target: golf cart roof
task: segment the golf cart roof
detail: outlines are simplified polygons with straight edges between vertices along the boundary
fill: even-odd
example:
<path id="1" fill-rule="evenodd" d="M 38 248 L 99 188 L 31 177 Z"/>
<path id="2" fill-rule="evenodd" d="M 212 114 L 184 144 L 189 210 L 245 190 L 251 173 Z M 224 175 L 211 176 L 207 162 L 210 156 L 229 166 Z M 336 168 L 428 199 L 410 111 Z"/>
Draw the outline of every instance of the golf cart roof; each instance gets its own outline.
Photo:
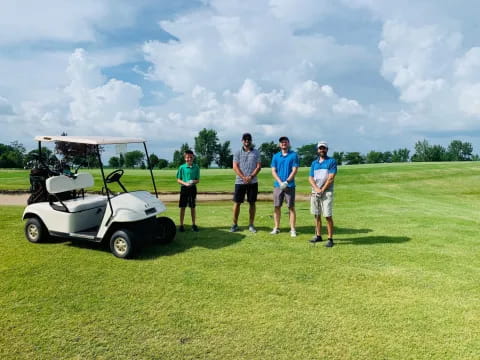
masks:
<path id="1" fill-rule="evenodd" d="M 63 142 L 76 143 L 97 145 L 114 144 L 142 143 L 146 141 L 141 138 L 118 137 L 98 136 L 36 136 L 35 139 L 36 141 L 47 142 Z"/>

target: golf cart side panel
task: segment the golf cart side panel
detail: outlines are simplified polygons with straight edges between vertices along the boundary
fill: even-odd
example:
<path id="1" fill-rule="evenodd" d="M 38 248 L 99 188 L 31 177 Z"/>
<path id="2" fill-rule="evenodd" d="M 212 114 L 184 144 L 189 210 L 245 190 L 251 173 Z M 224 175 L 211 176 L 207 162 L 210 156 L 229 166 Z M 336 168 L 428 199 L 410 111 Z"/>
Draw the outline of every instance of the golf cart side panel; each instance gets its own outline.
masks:
<path id="1" fill-rule="evenodd" d="M 105 206 L 92 207 L 90 208 L 75 212 L 66 212 L 53 209 L 48 202 L 30 204 L 25 210 L 23 215 L 23 219 L 34 215 L 41 219 L 49 232 L 66 233 L 74 233 L 86 230 L 98 226 L 102 218 L 105 211 Z"/>
<path id="2" fill-rule="evenodd" d="M 135 191 L 128 193 L 123 193 L 111 198 L 111 202 L 113 210 L 113 215 L 112 217 L 110 207 L 106 208 L 105 214 L 97 237 L 103 238 L 112 223 L 131 223 L 141 221 L 148 217 L 153 217 L 167 210 L 162 201 L 146 191 Z"/>

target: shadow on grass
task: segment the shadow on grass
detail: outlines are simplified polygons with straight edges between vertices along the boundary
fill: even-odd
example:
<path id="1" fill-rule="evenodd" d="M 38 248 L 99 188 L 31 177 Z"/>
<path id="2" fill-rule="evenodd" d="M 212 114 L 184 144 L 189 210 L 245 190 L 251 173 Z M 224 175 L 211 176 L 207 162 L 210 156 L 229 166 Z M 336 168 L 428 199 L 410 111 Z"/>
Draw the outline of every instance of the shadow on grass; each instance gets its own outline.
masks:
<path id="1" fill-rule="evenodd" d="M 168 256 L 183 252 L 191 248 L 200 247 L 212 250 L 223 248 L 237 243 L 243 239 L 246 235 L 239 233 L 233 233 L 229 232 L 229 228 L 223 227 L 211 227 L 205 228 L 201 227 L 199 232 L 193 232 L 188 225 L 185 227 L 186 231 L 182 233 L 178 231 L 175 239 L 172 243 L 164 245 L 157 245 L 147 246 L 139 252 L 136 258 L 140 260 L 145 259 L 149 259 L 164 256 Z"/>
<path id="2" fill-rule="evenodd" d="M 365 236 L 367 237 L 350 238 L 337 241 L 335 242 L 338 244 L 364 245 L 380 244 L 382 243 L 387 244 L 395 244 L 402 243 L 412 240 L 408 237 L 400 236 Z"/>
<path id="3" fill-rule="evenodd" d="M 176 237 L 173 242 L 166 244 L 148 244 L 141 246 L 134 258 L 136 260 L 143 260 L 166 256 L 174 255 L 195 247 L 200 247 L 213 250 L 218 249 L 232 245 L 242 240 L 246 235 L 239 233 L 230 233 L 229 228 L 221 227 L 200 228 L 200 232 L 195 232 L 191 231 L 190 227 L 186 227 L 186 231 L 183 233 L 177 232 Z M 66 246 L 71 246 L 77 248 L 93 250 L 106 252 L 110 252 L 109 246 L 107 242 L 99 243 L 81 240 L 56 237 L 50 237 L 48 241 L 43 244 L 58 244 L 65 243 Z"/>
<path id="4" fill-rule="evenodd" d="M 345 235 L 358 234 L 364 234 L 369 233 L 373 231 L 372 229 L 360 228 L 362 229 L 334 227 L 334 234 L 337 235 L 342 235 L 347 234 Z M 296 229 L 299 234 L 312 234 L 313 237 L 315 231 L 314 228 L 313 221 L 311 226 L 305 226 L 297 227 Z M 321 229 L 325 232 L 326 231 L 325 224 L 324 222 L 323 225 L 323 229 Z M 290 229 L 285 229 L 285 231 L 289 230 Z"/>

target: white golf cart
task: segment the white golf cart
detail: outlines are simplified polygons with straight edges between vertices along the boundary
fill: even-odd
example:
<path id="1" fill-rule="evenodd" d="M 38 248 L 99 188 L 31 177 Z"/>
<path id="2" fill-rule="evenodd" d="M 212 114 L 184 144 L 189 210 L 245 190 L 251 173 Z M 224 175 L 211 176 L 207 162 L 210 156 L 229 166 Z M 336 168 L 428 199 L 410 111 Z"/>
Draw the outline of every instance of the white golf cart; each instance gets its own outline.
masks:
<path id="1" fill-rule="evenodd" d="M 33 192 L 22 218 L 26 220 L 25 233 L 28 240 L 34 243 L 45 241 L 49 235 L 59 237 L 97 242 L 109 241 L 111 253 L 120 258 L 131 258 L 142 244 L 154 241 L 166 244 L 174 239 L 177 227 L 169 217 L 156 217 L 167 209 L 160 199 L 159 201 L 145 140 L 137 138 L 55 136 L 37 136 L 39 160 L 44 176 L 36 190 L 44 191 L 45 196 L 37 196 Z M 88 172 L 76 173 L 53 171 L 42 161 L 41 142 L 62 142 L 78 144 L 88 144 L 96 149 L 103 182 L 102 195 L 85 195 L 85 190 L 94 185 L 93 176 Z M 101 158 L 100 146 L 129 143 L 143 143 L 148 167 L 155 192 L 155 196 L 146 191 L 136 191 L 128 192 L 120 180 L 125 170 L 118 169 L 105 176 Z M 115 194 L 108 186 L 116 182 L 123 191 Z M 41 169 L 31 169 L 34 179 Z"/>

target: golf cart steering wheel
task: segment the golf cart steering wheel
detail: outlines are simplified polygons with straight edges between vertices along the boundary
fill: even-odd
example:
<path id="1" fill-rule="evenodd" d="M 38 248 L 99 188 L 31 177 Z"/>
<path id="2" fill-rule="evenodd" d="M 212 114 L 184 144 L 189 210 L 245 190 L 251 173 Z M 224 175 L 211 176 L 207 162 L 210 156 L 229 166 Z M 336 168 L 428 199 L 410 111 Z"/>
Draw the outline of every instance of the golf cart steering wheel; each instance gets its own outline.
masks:
<path id="1" fill-rule="evenodd" d="M 118 169 L 116 170 L 115 170 L 106 176 L 105 181 L 107 183 L 119 182 L 120 178 L 123 176 L 124 172 L 124 170 L 122 169 Z"/>

